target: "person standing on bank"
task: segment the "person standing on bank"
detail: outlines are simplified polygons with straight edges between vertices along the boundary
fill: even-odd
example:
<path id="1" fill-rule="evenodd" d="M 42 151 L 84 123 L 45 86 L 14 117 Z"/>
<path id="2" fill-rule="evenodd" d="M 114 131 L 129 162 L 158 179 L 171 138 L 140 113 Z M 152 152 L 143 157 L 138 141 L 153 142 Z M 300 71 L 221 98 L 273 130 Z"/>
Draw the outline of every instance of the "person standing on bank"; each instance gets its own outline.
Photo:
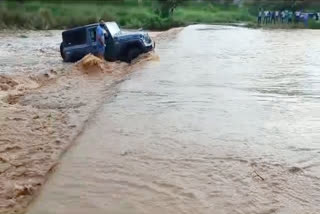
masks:
<path id="1" fill-rule="evenodd" d="M 276 11 L 275 12 L 275 23 L 278 23 L 279 22 L 279 18 L 280 14 L 278 10 Z"/>
<path id="2" fill-rule="evenodd" d="M 290 11 L 288 13 L 288 24 L 291 24 L 293 20 L 293 13 L 294 12 Z"/>
<path id="3" fill-rule="evenodd" d="M 281 13 L 282 13 L 281 17 L 282 21 L 282 23 L 285 23 L 287 14 L 286 11 L 282 11 Z"/>
<path id="4" fill-rule="evenodd" d="M 268 24 L 268 16 L 269 12 L 268 11 L 264 11 L 264 17 L 263 22 L 264 24 Z"/>
<path id="5" fill-rule="evenodd" d="M 295 11 L 295 23 L 299 23 L 300 19 L 301 12 L 299 11 Z"/>
<path id="6" fill-rule="evenodd" d="M 260 9 L 258 15 L 258 24 L 261 25 L 262 20 L 262 16 L 263 12 L 261 8 Z"/>
<path id="7" fill-rule="evenodd" d="M 271 23 L 275 24 L 276 23 L 275 16 L 275 11 L 271 11 L 270 14 L 271 12 L 270 17 L 271 15 L 271 19 L 270 23 L 273 24 Z"/>
<path id="8" fill-rule="evenodd" d="M 304 14 L 304 20 L 303 18 L 304 22 L 304 26 L 307 28 L 308 27 L 308 23 L 309 15 L 306 11 Z"/>
<path id="9" fill-rule="evenodd" d="M 96 34 L 97 50 L 98 51 L 97 55 L 100 59 L 104 59 L 105 47 L 105 38 L 107 35 L 107 33 L 105 29 L 105 23 L 101 18 L 99 21 L 99 24 L 96 30 Z"/>

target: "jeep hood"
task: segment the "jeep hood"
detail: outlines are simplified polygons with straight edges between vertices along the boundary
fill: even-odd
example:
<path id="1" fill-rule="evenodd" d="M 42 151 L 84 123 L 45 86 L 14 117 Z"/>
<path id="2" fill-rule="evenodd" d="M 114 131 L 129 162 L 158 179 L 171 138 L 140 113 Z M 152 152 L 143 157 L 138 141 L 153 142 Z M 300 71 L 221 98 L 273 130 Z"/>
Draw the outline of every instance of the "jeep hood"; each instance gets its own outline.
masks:
<path id="1" fill-rule="evenodd" d="M 142 39 L 146 37 L 149 37 L 147 33 L 145 32 L 124 32 L 122 31 L 118 33 L 114 36 L 115 41 L 116 40 L 120 40 L 118 41 L 127 40 L 131 40 Z"/>

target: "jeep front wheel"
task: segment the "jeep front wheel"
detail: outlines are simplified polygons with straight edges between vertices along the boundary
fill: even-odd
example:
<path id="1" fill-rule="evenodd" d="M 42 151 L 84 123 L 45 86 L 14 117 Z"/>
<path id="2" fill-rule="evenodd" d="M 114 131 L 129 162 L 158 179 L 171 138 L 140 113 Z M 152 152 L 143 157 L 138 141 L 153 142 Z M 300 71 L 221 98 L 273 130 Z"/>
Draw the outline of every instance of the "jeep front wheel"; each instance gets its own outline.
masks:
<path id="1" fill-rule="evenodd" d="M 60 51 L 61 57 L 62 57 L 64 61 L 66 61 L 66 57 L 64 53 L 64 49 L 63 51 L 64 47 L 64 43 L 61 43 L 60 47 Z"/>
<path id="2" fill-rule="evenodd" d="M 130 48 L 127 55 L 127 62 L 130 63 L 131 63 L 132 60 L 136 58 L 142 53 L 140 49 L 137 47 L 132 47 L 134 48 Z"/>

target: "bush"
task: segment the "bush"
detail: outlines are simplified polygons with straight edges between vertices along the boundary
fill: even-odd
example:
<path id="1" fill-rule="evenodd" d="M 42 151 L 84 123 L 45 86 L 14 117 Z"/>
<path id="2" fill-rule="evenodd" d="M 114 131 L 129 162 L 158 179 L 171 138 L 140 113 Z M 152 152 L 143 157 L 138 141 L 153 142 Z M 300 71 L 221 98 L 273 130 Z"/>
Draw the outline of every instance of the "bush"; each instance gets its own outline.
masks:
<path id="1" fill-rule="evenodd" d="M 52 20 L 54 20 L 52 15 L 51 10 L 50 10 L 46 8 L 40 8 L 38 14 L 39 12 L 39 28 L 42 29 L 48 29 L 52 28 L 53 24 L 54 26 L 54 21 Z"/>
<path id="2" fill-rule="evenodd" d="M 97 17 L 97 20 L 95 21 L 97 21 L 101 18 L 105 21 L 114 21 L 115 19 L 113 16 L 106 12 L 104 12 L 101 16 L 101 17 Z"/>
<path id="3" fill-rule="evenodd" d="M 165 18 L 163 18 L 159 16 L 154 16 L 147 20 L 146 20 L 145 24 L 142 26 L 147 29 L 160 30 L 166 30 L 175 27 L 183 26 L 186 24 L 182 22 L 174 19 L 173 17 Z"/>
<path id="4" fill-rule="evenodd" d="M 309 20 L 308 27 L 311 29 L 320 29 L 320 21 L 313 20 Z"/>
<path id="5" fill-rule="evenodd" d="M 2 9 L 0 17 L 1 19 L 2 25 L 6 26 L 19 27 L 21 28 L 29 26 L 28 25 L 28 23 L 29 17 L 25 15 L 27 14 L 23 14 L 16 12 L 10 12 L 6 9 Z"/>

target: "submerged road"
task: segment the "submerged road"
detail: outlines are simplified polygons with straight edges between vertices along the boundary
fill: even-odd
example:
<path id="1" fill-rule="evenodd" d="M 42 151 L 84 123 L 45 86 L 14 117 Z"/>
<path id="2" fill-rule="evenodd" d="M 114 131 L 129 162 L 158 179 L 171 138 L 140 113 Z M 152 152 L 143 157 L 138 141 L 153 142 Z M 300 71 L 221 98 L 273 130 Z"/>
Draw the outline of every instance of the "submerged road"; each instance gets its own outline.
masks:
<path id="1" fill-rule="evenodd" d="M 187 27 L 174 39 L 157 47 L 157 51 L 161 61 L 145 64 L 127 80 L 117 85 L 117 95 L 110 100 L 106 100 L 105 104 L 92 120 L 73 148 L 65 155 L 56 173 L 51 177 L 36 201 L 31 206 L 27 214 L 119 214 L 164 214 L 183 214 L 272 213 L 300 214 L 305 213 L 320 213 L 320 45 L 319 41 L 320 31 L 304 30 L 257 30 L 233 27 L 197 25 Z"/>

